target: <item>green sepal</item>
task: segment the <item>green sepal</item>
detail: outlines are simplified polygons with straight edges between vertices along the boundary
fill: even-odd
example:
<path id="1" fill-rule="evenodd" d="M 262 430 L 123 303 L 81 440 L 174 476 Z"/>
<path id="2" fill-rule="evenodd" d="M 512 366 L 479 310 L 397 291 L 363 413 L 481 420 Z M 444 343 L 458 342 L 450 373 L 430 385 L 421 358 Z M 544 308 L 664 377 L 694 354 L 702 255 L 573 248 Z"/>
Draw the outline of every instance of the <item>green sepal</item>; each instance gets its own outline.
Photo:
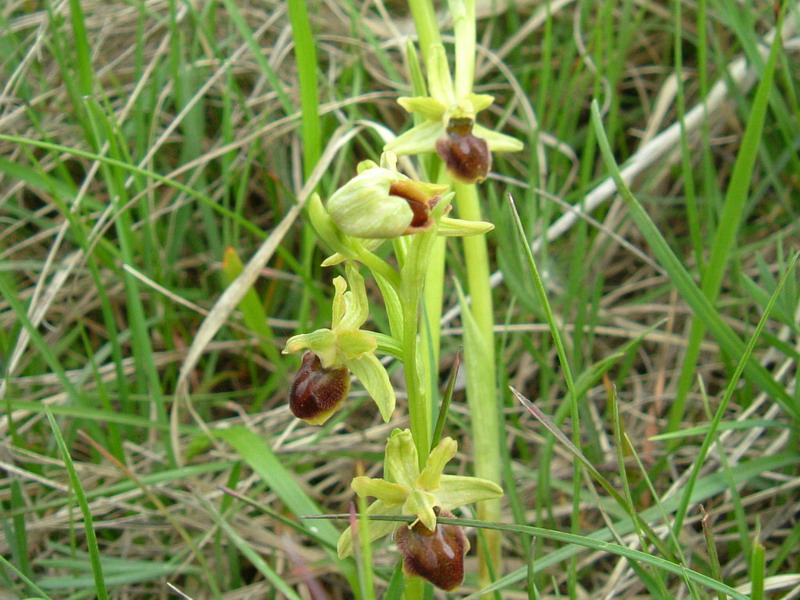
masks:
<path id="1" fill-rule="evenodd" d="M 352 260 L 359 261 L 359 255 L 361 251 L 372 253 L 387 240 L 383 239 L 346 238 L 349 246 L 352 246 L 352 252 L 348 251 L 346 254 L 338 252 L 326 258 L 321 264 L 322 267 L 327 267 L 334 266 L 348 260 Z M 362 248 L 359 249 L 359 243 Z"/>
<path id="2" fill-rule="evenodd" d="M 437 234 L 444 237 L 462 237 L 486 234 L 494 229 L 494 224 L 483 221 L 473 221 L 450 218 L 445 216 L 441 219 Z"/>
<path id="3" fill-rule="evenodd" d="M 492 105 L 494 101 L 494 96 L 487 94 L 468 93 L 461 102 L 468 102 L 471 106 L 474 115 L 486 109 Z"/>
<path id="4" fill-rule="evenodd" d="M 351 483 L 351 488 L 361 497 L 371 496 L 382 501 L 388 506 L 399 505 L 404 503 L 407 499 L 408 493 L 404 486 L 377 478 L 373 478 L 362 476 L 358 476 L 353 479 Z"/>
<path id="5" fill-rule="evenodd" d="M 370 521 L 369 530 L 369 542 L 372 542 L 380 538 L 393 532 L 398 525 L 396 521 Z M 400 505 L 388 507 L 381 501 L 377 500 L 369 506 L 366 513 L 368 515 L 400 516 L 402 509 Z M 353 550 L 353 541 L 351 528 L 347 527 L 340 537 L 337 544 L 337 550 L 339 558 L 345 558 L 351 555 Z"/>
<path id="6" fill-rule="evenodd" d="M 440 121 L 425 121 L 409 130 L 385 145 L 384 150 L 391 151 L 398 155 L 412 155 L 435 151 L 436 140 L 445 135 L 444 124 Z"/>
<path id="7" fill-rule="evenodd" d="M 416 113 L 427 120 L 434 121 L 441 121 L 447 110 L 447 106 L 434 98 L 428 97 L 400 97 L 397 101 L 403 109 L 410 113 Z"/>
<path id="8" fill-rule="evenodd" d="M 356 168 L 357 174 L 360 174 L 367 170 L 374 168 L 378 168 L 382 166 L 369 159 L 367 159 L 359 162 Z"/>
<path id="9" fill-rule="evenodd" d="M 312 226 L 319 237 L 337 253 L 348 258 L 353 254 L 348 238 L 342 234 L 331 218 L 324 206 L 319 195 L 315 193 L 307 200 L 307 214 Z"/>
<path id="10" fill-rule="evenodd" d="M 515 138 L 495 131 L 482 126 L 476 123 L 473 128 L 473 135 L 484 139 L 487 143 L 489 150 L 493 152 L 514 152 L 521 151 L 524 147 L 524 143 Z"/>
<path id="11" fill-rule="evenodd" d="M 441 501 L 441 509 L 448 510 L 467 504 L 498 498 L 504 494 L 502 488 L 494 482 L 481 478 L 464 476 L 442 475 L 437 494 Z"/>

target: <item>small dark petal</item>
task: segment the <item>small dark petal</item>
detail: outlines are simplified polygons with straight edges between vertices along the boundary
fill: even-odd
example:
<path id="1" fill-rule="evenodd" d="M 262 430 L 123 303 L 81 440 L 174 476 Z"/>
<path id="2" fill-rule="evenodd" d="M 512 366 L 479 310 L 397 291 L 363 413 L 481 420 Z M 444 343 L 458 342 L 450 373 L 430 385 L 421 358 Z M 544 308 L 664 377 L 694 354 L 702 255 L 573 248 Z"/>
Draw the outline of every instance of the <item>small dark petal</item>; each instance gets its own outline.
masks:
<path id="1" fill-rule="evenodd" d="M 302 356 L 302 363 L 292 383 L 289 394 L 290 409 L 296 417 L 307 421 L 313 424 L 323 424 L 346 397 L 349 389 L 350 379 L 348 370 L 344 367 L 324 369 L 318 356 L 312 352 L 308 351 Z"/>
<path id="2" fill-rule="evenodd" d="M 472 135 L 473 121 L 469 119 L 452 118 L 446 128 L 447 136 L 436 141 L 436 151 L 445 163 L 448 170 L 454 178 L 465 183 L 482 182 L 486 177 L 491 165 L 491 154 L 484 139 Z"/>
<path id="3" fill-rule="evenodd" d="M 403 556 L 403 563 L 405 574 L 422 577 L 443 590 L 450 591 L 462 584 L 464 576 L 464 556 L 468 549 L 468 543 L 461 527 L 453 525 L 437 524 L 436 529 L 432 532 L 419 522 L 411 528 L 402 525 L 395 534 L 395 540 Z M 453 518 L 452 514 L 446 511 L 441 511 L 441 516 Z"/>

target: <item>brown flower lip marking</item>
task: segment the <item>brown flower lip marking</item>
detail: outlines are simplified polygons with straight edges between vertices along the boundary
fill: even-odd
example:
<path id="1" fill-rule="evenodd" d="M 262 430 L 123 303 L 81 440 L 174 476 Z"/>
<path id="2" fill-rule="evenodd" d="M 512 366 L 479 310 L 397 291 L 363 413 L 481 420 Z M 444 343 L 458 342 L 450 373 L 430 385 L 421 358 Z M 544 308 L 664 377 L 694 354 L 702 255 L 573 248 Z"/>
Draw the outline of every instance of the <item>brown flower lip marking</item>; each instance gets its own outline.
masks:
<path id="1" fill-rule="evenodd" d="M 296 417 L 307 421 L 313 424 L 321 424 L 334 412 L 346 397 L 350 384 L 349 371 L 344 367 L 326 369 L 322 367 L 319 357 L 311 351 L 306 351 L 302 358 L 302 363 L 292 383 L 289 393 L 290 409 Z"/>
<path id="2" fill-rule="evenodd" d="M 445 591 L 452 591 L 462 583 L 464 578 L 464 558 L 469 546 L 461 527 L 455 525 L 437 524 L 434 531 L 430 531 L 418 521 L 413 527 L 401 526 L 395 534 L 395 540 L 403 556 L 403 568 L 407 574 L 421 577 Z M 440 511 L 441 516 L 448 518 L 455 518 L 449 511 Z"/>
<path id="3" fill-rule="evenodd" d="M 474 121 L 469 118 L 451 118 L 446 129 L 447 136 L 436 140 L 436 151 L 445 163 L 448 170 L 454 178 L 465 183 L 474 183 L 484 181 L 491 167 L 491 155 L 487 142 L 483 139 L 472 135 Z"/>
<path id="4" fill-rule="evenodd" d="M 400 197 L 405 199 L 412 211 L 413 215 L 411 222 L 405 234 L 417 233 L 429 229 L 433 224 L 433 220 L 430 216 L 430 212 L 438 202 L 439 196 L 435 195 L 431 195 L 420 188 L 415 182 L 403 180 L 395 182 L 391 184 L 389 192 L 391 195 Z"/>

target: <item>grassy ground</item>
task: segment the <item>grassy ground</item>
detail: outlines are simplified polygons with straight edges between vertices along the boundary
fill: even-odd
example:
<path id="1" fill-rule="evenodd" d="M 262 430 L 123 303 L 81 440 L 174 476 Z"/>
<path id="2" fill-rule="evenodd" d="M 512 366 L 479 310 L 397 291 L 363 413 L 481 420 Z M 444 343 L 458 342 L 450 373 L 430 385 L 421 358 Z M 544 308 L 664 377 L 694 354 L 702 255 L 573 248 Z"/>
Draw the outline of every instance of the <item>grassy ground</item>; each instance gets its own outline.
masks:
<path id="1" fill-rule="evenodd" d="M 0 463 L 0 598 L 174 597 L 213 598 L 350 598 L 355 568 L 330 557 L 341 521 L 297 522 L 293 514 L 346 513 L 357 463 L 374 475 L 389 430 L 357 388 L 346 409 L 322 429 L 306 426 L 288 413 L 287 392 L 298 358 L 279 355 L 287 336 L 329 325 L 332 271 L 318 266 L 326 254 L 296 206 L 310 175 L 324 198 L 353 173 L 357 160 L 377 157 L 383 141 L 375 122 L 401 132 L 409 121 L 394 99 L 409 91 L 402 39 L 414 30 L 403 2 L 309 1 L 312 38 L 291 32 L 286 2 L 9 0 L 0 7 Z M 703 576 L 723 582 L 744 597 L 800 598 L 800 390 L 800 280 L 790 260 L 800 243 L 799 3 L 789 2 L 784 39 L 770 58 L 777 16 L 772 3 L 727 0 L 480 2 L 478 89 L 496 95 L 501 110 L 484 119 L 527 142 L 525 152 L 496 159 L 493 176 L 483 187 L 485 212 L 498 228 L 489 238 L 495 266 L 498 356 L 505 409 L 505 522 L 521 526 L 504 535 L 501 598 L 724 598 Z M 505 201 L 514 195 L 556 317 L 579 395 L 582 454 L 596 474 L 573 480 L 574 455 L 550 430 L 570 431 L 568 394 L 562 369 Z M 253 291 L 232 313 L 216 301 L 255 254 L 265 258 Z M 470 472 L 470 415 L 458 387 L 445 432 L 460 440 L 459 469 Z M 442 382 L 462 339 L 454 286 L 446 285 Z M 313 47 L 318 62 L 319 118 L 302 124 L 298 72 L 308 72 Z M 374 554 L 376 596 L 383 597 L 397 560 L 390 543 Z M 620 163 L 634 196 L 613 194 L 611 155 Z M 460 245 L 453 243 L 448 277 L 463 278 Z M 507 390 L 510 384 L 546 415 L 537 419 Z M 370 328 L 385 332 L 387 322 L 376 308 Z M 472 572 L 456 598 L 476 591 Z M 601 123 L 611 148 L 605 159 L 600 150 Z M 402 392 L 395 424 L 407 424 Z"/>

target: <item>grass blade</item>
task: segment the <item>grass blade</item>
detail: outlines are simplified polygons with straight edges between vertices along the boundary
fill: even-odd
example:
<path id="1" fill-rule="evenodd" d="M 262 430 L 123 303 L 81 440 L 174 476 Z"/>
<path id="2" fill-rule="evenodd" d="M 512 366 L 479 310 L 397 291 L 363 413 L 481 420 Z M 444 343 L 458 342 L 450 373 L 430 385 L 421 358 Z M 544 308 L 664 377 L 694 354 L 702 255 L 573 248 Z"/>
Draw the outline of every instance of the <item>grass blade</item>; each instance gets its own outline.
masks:
<path id="1" fill-rule="evenodd" d="M 712 243 L 709 261 L 703 272 L 702 291 L 713 305 L 719 293 L 726 265 L 730 261 L 748 198 L 757 155 L 760 145 L 781 42 L 781 35 L 777 34 L 774 39 L 767 63 L 757 88 L 751 111 L 746 120 L 746 127 L 736 159 L 728 186 L 722 211 L 719 217 L 718 226 Z M 694 319 L 689 336 L 690 342 L 684 359 L 675 399 L 670 410 L 667 431 L 676 431 L 682 422 L 687 394 L 694 380 L 695 367 L 700 353 L 699 349 L 705 330 L 703 319 Z M 776 28 L 780 32 L 782 18 Z"/>
<path id="2" fill-rule="evenodd" d="M 12 563 L 0 554 L 0 565 L 1 565 L 19 577 L 32 592 L 36 594 L 39 598 L 34 600 L 51 600 L 51 597 Z"/>
<path id="3" fill-rule="evenodd" d="M 762 315 L 757 326 L 746 347 L 729 382 L 724 395 L 717 409 L 709 429 L 697 454 L 691 474 L 684 488 L 680 506 L 675 516 L 673 531 L 677 535 L 681 528 L 690 503 L 692 493 L 703 464 L 712 444 L 716 438 L 716 433 L 746 365 L 750 360 L 756 344 L 765 325 L 774 304 L 789 275 L 793 273 L 800 253 L 796 253 L 786 270 Z"/>
<path id="4" fill-rule="evenodd" d="M 745 349 L 743 342 L 724 321 L 681 263 L 651 219 L 625 183 L 616 164 L 607 138 L 604 133 L 598 104 L 593 100 L 591 112 L 593 125 L 597 131 L 597 140 L 607 167 L 611 173 L 621 197 L 625 202 L 633 219 L 636 223 L 662 267 L 666 270 L 678 291 L 694 312 L 696 317 L 703 321 L 726 354 L 736 358 L 741 357 Z M 744 363 L 744 372 L 753 382 L 764 390 L 790 414 L 796 418 L 800 418 L 800 407 L 784 388 L 776 382 L 765 368 L 756 361 L 749 360 Z"/>
<path id="5" fill-rule="evenodd" d="M 47 416 L 51 428 L 69 476 L 70 483 L 83 516 L 86 538 L 95 585 L 95 592 L 99 600 L 108 600 L 108 594 L 105 583 L 100 558 L 100 552 L 93 524 L 92 515 L 80 480 L 76 471 L 67 447 L 55 418 L 52 413 L 48 411 Z"/>
<path id="6" fill-rule="evenodd" d="M 461 360 L 461 350 L 456 353 L 444 394 L 435 426 L 430 448 L 432 449 L 439 443 L 443 431 L 456 382 Z"/>
<path id="7" fill-rule="evenodd" d="M 242 457 L 245 461 L 277 495 L 288 509 L 298 517 L 315 515 L 323 512 L 305 493 L 288 470 L 262 438 L 246 428 L 237 427 L 217 432 L 218 436 L 230 444 Z M 358 589 L 357 577 L 355 569 L 351 561 L 341 561 L 335 551 L 340 532 L 328 521 L 316 521 L 312 523 L 307 521 L 303 522 L 304 527 L 323 540 L 331 557 L 351 583 L 352 589 Z"/>
<path id="8" fill-rule="evenodd" d="M 704 537 L 712 575 L 717 580 L 722 581 L 722 574 L 713 531 L 713 527 L 710 521 L 709 516 L 705 511 L 704 507 L 700 505 L 700 510 L 703 515 L 701 521 Z M 721 592 L 717 591 L 717 600 L 725 600 L 725 596 Z"/>
<path id="9" fill-rule="evenodd" d="M 751 600 L 763 600 L 765 588 L 765 548 L 759 539 L 759 529 L 757 526 L 756 538 L 752 546 L 749 568 L 751 585 L 751 592 L 750 596 Z"/>
<path id="10" fill-rule="evenodd" d="M 631 518 L 631 523 L 636 525 L 646 533 L 649 541 L 656 546 L 663 555 L 671 557 L 671 553 L 652 529 L 632 508 L 625 499 L 570 440 L 563 434 L 555 423 L 536 406 L 511 386 L 511 391 L 517 399 L 577 460 L 581 464 L 586 468 L 589 473 L 612 497 L 617 503 Z"/>

